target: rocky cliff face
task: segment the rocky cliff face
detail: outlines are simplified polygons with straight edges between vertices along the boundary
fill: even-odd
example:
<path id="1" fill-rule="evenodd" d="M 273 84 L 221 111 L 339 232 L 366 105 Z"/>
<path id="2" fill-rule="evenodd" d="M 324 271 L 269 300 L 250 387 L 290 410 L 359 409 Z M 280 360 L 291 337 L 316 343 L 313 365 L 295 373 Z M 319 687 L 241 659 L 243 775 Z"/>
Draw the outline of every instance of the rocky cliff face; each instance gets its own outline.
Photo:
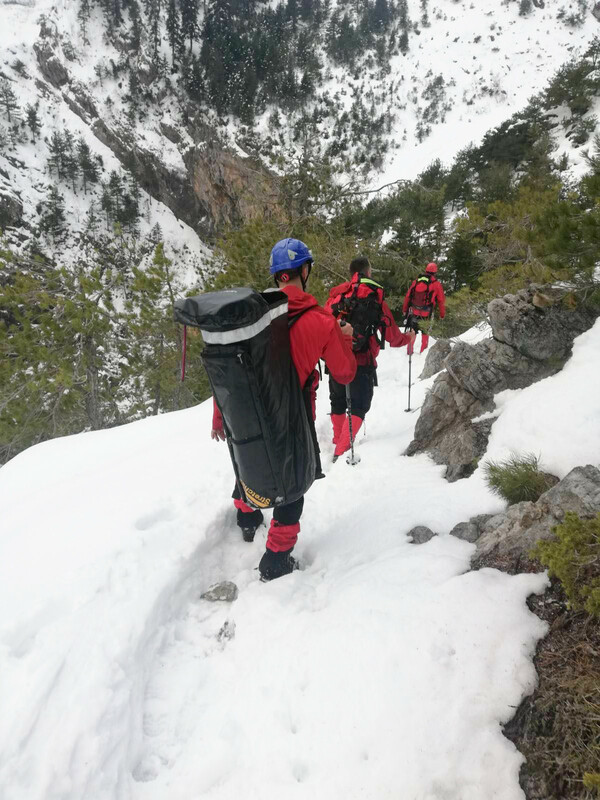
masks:
<path id="1" fill-rule="evenodd" d="M 72 75 L 61 37 L 53 23 L 43 19 L 38 40 L 33 47 L 41 74 L 48 85 L 59 92 L 71 110 L 87 124 L 99 141 L 111 149 L 126 170 L 131 172 L 145 191 L 172 210 L 175 215 L 189 225 L 203 238 L 210 238 L 225 226 L 243 223 L 260 216 L 268 218 L 279 218 L 277 177 L 252 159 L 243 157 L 222 146 L 210 125 L 195 120 L 193 104 L 189 103 L 184 116 L 189 120 L 187 126 L 161 121 L 157 132 L 178 149 L 180 162 L 175 166 L 162 159 L 159 151 L 136 138 L 127 122 L 110 114 L 100 114 L 97 104 L 86 86 Z M 141 68 L 138 73 L 151 84 L 153 79 L 150 68 L 146 74 Z"/>
<path id="2" fill-rule="evenodd" d="M 267 219 L 279 219 L 282 215 L 278 200 L 275 176 L 270 173 L 259 163 L 251 159 L 243 159 L 219 145 L 216 141 L 200 143 L 188 150 L 184 157 L 190 179 L 190 184 L 195 198 L 206 217 L 210 234 L 226 226 L 237 225 L 259 217 Z"/>
<path id="3" fill-rule="evenodd" d="M 437 463 L 448 465 L 446 477 L 453 480 L 470 475 L 486 449 L 493 418 L 477 419 L 494 409 L 493 396 L 500 391 L 525 387 L 560 370 L 570 354 L 573 339 L 593 325 L 599 312 L 580 301 L 574 306 L 566 304 L 564 290 L 532 287 L 490 302 L 488 309 L 493 338 L 473 345 L 458 342 L 444 360 L 445 372 L 439 375 L 425 401 L 415 428 L 414 438 L 406 452 L 407 456 L 426 451 L 430 453 Z"/>

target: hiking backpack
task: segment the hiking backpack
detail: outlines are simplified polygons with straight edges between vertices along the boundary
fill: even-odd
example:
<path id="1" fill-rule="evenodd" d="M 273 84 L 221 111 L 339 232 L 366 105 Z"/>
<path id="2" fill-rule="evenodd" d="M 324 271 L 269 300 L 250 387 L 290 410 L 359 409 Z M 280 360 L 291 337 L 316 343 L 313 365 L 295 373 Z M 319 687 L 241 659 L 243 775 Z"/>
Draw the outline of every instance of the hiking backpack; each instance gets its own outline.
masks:
<path id="1" fill-rule="evenodd" d="M 335 316 L 348 321 L 353 326 L 353 341 L 352 346 L 353 352 L 368 352 L 370 336 L 375 336 L 379 346 L 383 349 L 385 342 L 385 329 L 386 325 L 383 315 L 382 305 L 383 299 L 383 287 L 368 278 L 360 278 L 349 295 L 345 295 L 336 303 L 332 305 L 332 310 Z M 358 297 L 359 286 L 367 286 L 370 291 L 365 297 Z M 381 290 L 381 301 L 378 296 L 378 290 Z"/>
<path id="2" fill-rule="evenodd" d="M 239 288 L 210 293 L 176 301 L 174 308 L 175 319 L 183 324 L 197 327 L 201 330 L 205 345 L 202 357 L 217 405 L 222 415 L 229 450 L 238 485 L 246 502 L 255 508 L 267 508 L 292 502 L 304 495 L 316 477 L 318 460 L 314 427 L 290 352 L 289 328 L 296 318 L 288 319 L 288 298 L 284 292 L 272 289 L 262 294 L 248 288 Z"/>
<path id="3" fill-rule="evenodd" d="M 421 311 L 425 311 L 429 314 L 433 309 L 433 302 L 431 286 L 433 281 L 429 275 L 422 275 L 416 279 L 415 284 L 411 290 L 410 297 L 410 306 L 414 309 Z"/>

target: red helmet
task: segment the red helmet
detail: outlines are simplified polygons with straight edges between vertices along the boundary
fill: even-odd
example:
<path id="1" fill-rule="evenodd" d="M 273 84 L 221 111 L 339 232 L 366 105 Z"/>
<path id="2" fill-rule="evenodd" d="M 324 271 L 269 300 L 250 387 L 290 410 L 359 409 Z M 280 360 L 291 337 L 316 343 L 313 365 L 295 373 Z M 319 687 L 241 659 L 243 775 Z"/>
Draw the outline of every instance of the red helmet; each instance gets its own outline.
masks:
<path id="1" fill-rule="evenodd" d="M 426 270 L 426 272 L 431 273 L 436 273 L 438 269 L 437 264 L 433 262 L 431 262 L 427 265 Z"/>

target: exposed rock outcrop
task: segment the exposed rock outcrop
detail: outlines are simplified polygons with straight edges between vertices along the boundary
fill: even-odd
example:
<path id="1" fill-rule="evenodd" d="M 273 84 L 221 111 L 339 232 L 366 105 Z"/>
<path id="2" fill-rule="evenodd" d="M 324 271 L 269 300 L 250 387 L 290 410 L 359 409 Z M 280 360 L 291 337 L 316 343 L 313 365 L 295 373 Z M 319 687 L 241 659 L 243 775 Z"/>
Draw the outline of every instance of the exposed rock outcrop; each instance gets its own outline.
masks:
<path id="1" fill-rule="evenodd" d="M 493 409 L 491 397 L 487 402 L 483 402 L 459 385 L 449 372 L 444 372 L 436 380 L 432 389 L 427 395 L 415 428 L 414 438 L 405 453 L 409 456 L 422 451 L 427 450 L 437 463 L 449 465 L 452 469 L 445 477 L 453 480 L 468 476 L 476 467 L 477 460 L 485 451 L 491 425 L 491 419 L 474 424 L 471 420 Z"/>
<path id="2" fill-rule="evenodd" d="M 43 16 L 40 21 L 41 22 L 39 38 L 34 44 L 33 47 L 42 74 L 49 83 L 56 88 L 64 86 L 69 81 L 69 73 L 58 54 L 59 46 L 59 39 L 58 32 L 55 25 L 48 18 Z"/>
<path id="3" fill-rule="evenodd" d="M 506 389 L 523 388 L 560 370 L 570 355 L 573 339 L 593 325 L 599 311 L 580 303 L 575 309 L 563 303 L 563 291 L 532 286 L 517 293 L 490 302 L 488 309 L 493 338 L 473 345 L 458 342 L 444 360 L 445 372 L 439 375 L 426 398 L 416 425 L 414 437 L 406 452 L 407 456 L 427 450 L 437 463 L 449 465 L 446 478 L 453 480 L 470 474 L 485 451 L 493 419 L 477 419 L 494 408 L 493 398 L 495 394 Z"/>
<path id="4" fill-rule="evenodd" d="M 170 208 L 177 216 L 201 234 L 207 235 L 209 226 L 203 223 L 206 215 L 191 186 L 188 175 L 184 172 L 171 169 L 161 162 L 155 154 L 137 145 L 126 129 L 111 127 L 101 118 L 93 122 L 92 129 L 98 139 L 111 149 L 123 164 L 127 166 L 137 178 L 141 186 L 152 196 Z"/>
<path id="5" fill-rule="evenodd" d="M 473 566 L 477 567 L 495 563 L 499 560 L 503 562 L 509 562 L 513 571 L 517 571 L 521 563 L 529 560 L 529 552 L 538 540 L 552 538 L 552 527 L 563 521 L 567 511 L 571 511 L 584 518 L 591 518 L 600 511 L 600 470 L 593 465 L 574 468 L 566 477 L 542 495 L 537 502 L 522 502 L 509 507 L 506 512 L 492 516 L 484 525 L 482 534 L 476 544 L 477 549 L 473 561 Z"/>
<path id="6" fill-rule="evenodd" d="M 191 177 L 194 194 L 210 222 L 213 231 L 222 227 L 246 222 L 259 217 L 263 219 L 279 219 L 281 214 L 278 194 L 275 190 L 275 177 L 261 165 L 252 159 L 243 159 L 215 142 L 205 142 L 189 150 L 183 157 Z"/>
<path id="7" fill-rule="evenodd" d="M 55 24 L 47 17 L 42 17 L 39 37 L 33 46 L 41 73 L 46 83 L 38 80 L 40 91 L 53 93 L 49 86 L 59 90 L 71 111 L 88 124 L 101 142 L 112 150 L 124 167 L 135 175 L 141 187 L 157 200 L 168 206 L 178 218 L 190 225 L 203 238 L 210 238 L 225 227 L 247 222 L 255 218 L 278 219 L 282 217 L 276 177 L 257 161 L 240 155 L 224 146 L 191 104 L 184 114 L 186 122 L 181 131 L 165 119 L 159 123 L 161 133 L 178 148 L 182 156 L 181 168 L 163 162 L 157 152 L 142 146 L 128 129 L 110 115 L 102 117 L 88 89 L 70 74 L 66 46 L 61 40 Z M 138 65 L 138 76 L 145 87 L 156 80 L 156 69 L 149 61 Z M 115 42 L 126 53 L 131 43 L 116 36 Z"/>
<path id="8" fill-rule="evenodd" d="M 424 367 L 419 378 L 422 380 L 430 378 L 438 372 L 444 367 L 444 362 L 446 358 L 450 353 L 452 348 L 452 343 L 446 339 L 438 339 L 428 350 Z"/>
<path id="9" fill-rule="evenodd" d="M 160 123 L 160 128 L 163 135 L 170 141 L 175 144 L 181 144 L 181 135 L 177 128 L 166 121 L 162 120 Z"/>
<path id="10" fill-rule="evenodd" d="M 97 108 L 90 94 L 82 83 L 78 81 L 72 81 L 62 94 L 63 98 L 71 110 L 82 119 L 87 122 L 97 118 L 99 116 Z"/>
<path id="11" fill-rule="evenodd" d="M 535 361 L 566 360 L 570 355 L 573 339 L 592 326 L 598 314 L 580 304 L 575 309 L 562 303 L 565 295 L 564 290 L 547 287 L 532 286 L 527 289 L 519 291 L 516 295 L 510 295 L 492 300 L 487 307 L 494 338 L 514 348 L 522 355 Z"/>
<path id="12" fill-rule="evenodd" d="M 8 189 L 3 189 L 1 177 L 0 180 L 0 231 L 4 231 L 9 227 L 17 227 L 22 223 L 23 217 L 23 203 L 16 193 Z"/>
<path id="13" fill-rule="evenodd" d="M 450 531 L 450 535 L 468 542 L 473 543 L 477 541 L 482 534 L 484 526 L 493 515 L 489 514 L 484 514 L 473 517 L 469 521 L 459 523 Z"/>
<path id="14" fill-rule="evenodd" d="M 68 82 L 69 76 L 67 70 L 59 58 L 54 51 L 51 44 L 46 39 L 35 43 L 33 47 L 41 71 L 43 75 L 50 84 L 57 88 L 64 86 Z"/>

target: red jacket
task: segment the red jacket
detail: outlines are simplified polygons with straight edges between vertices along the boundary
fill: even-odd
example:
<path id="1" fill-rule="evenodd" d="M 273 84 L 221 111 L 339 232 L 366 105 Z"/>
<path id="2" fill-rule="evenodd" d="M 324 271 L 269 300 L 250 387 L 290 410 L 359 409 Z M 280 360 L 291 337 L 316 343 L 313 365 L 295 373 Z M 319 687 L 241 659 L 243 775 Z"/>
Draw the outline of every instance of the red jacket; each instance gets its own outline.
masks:
<path id="1" fill-rule="evenodd" d="M 434 276 L 430 276 L 429 293 L 432 307 L 438 306 L 440 319 L 443 319 L 445 315 L 445 297 L 442 285 Z M 406 315 L 411 304 L 411 292 L 419 280 L 417 277 L 412 283 L 406 294 L 403 305 L 403 313 Z M 423 317 L 429 317 L 431 312 L 421 309 L 413 308 L 412 312 L 414 316 Z"/>
<path id="2" fill-rule="evenodd" d="M 385 332 L 385 340 L 393 347 L 405 346 L 411 339 L 400 331 L 387 304 L 383 298 L 383 289 L 377 288 L 377 294 L 378 300 L 381 304 L 386 327 Z M 354 273 L 352 279 L 331 289 L 325 308 L 333 313 L 332 306 L 340 301 L 342 297 L 348 295 L 353 292 L 359 277 L 358 273 Z M 377 366 L 377 357 L 380 351 L 380 347 L 375 336 L 371 336 L 368 351 L 360 353 L 355 353 L 357 364 L 363 366 L 368 365 Z M 358 288 L 357 297 L 366 297 L 372 290 L 363 283 Z"/>
<path id="3" fill-rule="evenodd" d="M 292 359 L 297 370 L 301 387 L 305 386 L 310 375 L 314 376 L 311 389 L 313 412 L 315 408 L 316 392 L 319 380 L 319 373 L 315 368 L 319 360 L 324 359 L 329 371 L 340 384 L 348 384 L 355 378 L 357 364 L 352 349 L 350 337 L 343 335 L 337 322 L 327 311 L 318 305 L 317 300 L 311 295 L 294 286 L 286 286 L 281 289 L 287 294 L 289 314 L 293 316 L 301 311 L 309 310 L 302 314 L 290 329 L 290 347 Z M 223 430 L 222 416 L 213 400 L 213 430 Z"/>

